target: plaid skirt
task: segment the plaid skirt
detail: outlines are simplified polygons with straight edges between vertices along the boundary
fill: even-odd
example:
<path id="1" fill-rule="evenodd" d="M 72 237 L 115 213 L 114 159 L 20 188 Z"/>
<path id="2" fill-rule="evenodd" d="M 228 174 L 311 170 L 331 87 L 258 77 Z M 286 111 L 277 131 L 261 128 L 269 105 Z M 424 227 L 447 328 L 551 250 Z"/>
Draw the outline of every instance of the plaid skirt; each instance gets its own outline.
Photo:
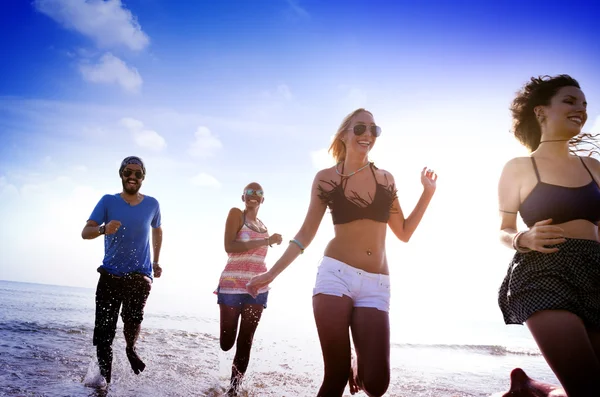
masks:
<path id="1" fill-rule="evenodd" d="M 534 313 L 544 310 L 566 310 L 580 317 L 588 328 L 600 329 L 600 243 L 591 240 L 575 239 L 567 239 L 566 242 L 556 245 L 558 252 L 547 254 L 535 251 L 515 254 L 499 290 L 498 302 L 506 324 L 522 324 Z"/>

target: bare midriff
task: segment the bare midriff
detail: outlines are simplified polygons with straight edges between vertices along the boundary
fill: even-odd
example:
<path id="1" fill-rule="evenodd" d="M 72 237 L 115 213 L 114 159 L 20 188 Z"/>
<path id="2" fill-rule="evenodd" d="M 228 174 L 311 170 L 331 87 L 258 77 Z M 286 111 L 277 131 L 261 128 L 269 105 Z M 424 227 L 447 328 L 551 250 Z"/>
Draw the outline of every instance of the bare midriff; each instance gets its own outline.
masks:
<path id="1" fill-rule="evenodd" d="M 560 224 L 552 225 L 557 226 L 563 229 L 565 238 L 582 239 L 597 241 L 600 241 L 598 233 L 598 226 L 589 221 L 581 219 L 571 221 Z"/>
<path id="2" fill-rule="evenodd" d="M 328 244 L 325 250 L 324 255 L 343 262 L 347 265 L 372 273 L 389 275 L 389 270 L 385 250 L 385 244 L 387 225 L 386 223 L 378 222 L 368 219 L 362 219 L 347 223 L 334 226 L 335 236 Z"/>

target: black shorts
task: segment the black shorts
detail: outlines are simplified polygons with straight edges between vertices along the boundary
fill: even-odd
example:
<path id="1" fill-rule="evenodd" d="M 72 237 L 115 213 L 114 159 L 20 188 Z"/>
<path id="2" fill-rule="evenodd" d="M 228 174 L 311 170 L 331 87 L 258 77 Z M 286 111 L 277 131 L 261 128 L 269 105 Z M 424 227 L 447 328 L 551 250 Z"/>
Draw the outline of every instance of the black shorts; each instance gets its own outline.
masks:
<path id="1" fill-rule="evenodd" d="M 141 324 L 143 320 L 144 308 L 151 289 L 152 280 L 143 274 L 133 273 L 120 277 L 111 275 L 103 269 L 99 268 L 100 276 L 97 287 L 96 294 L 96 302 L 95 325 L 93 339 L 93 345 L 104 344 L 111 344 L 115 336 L 119 312 L 122 304 L 121 318 L 125 324 Z"/>
<path id="2" fill-rule="evenodd" d="M 534 313 L 544 310 L 566 310 L 579 316 L 587 327 L 600 330 L 600 243 L 590 240 L 569 239 L 564 243 L 556 245 L 559 251 L 549 254 L 537 252 L 516 253 L 510 265 L 506 276 L 499 290 L 498 301 L 506 324 L 522 324 Z"/>

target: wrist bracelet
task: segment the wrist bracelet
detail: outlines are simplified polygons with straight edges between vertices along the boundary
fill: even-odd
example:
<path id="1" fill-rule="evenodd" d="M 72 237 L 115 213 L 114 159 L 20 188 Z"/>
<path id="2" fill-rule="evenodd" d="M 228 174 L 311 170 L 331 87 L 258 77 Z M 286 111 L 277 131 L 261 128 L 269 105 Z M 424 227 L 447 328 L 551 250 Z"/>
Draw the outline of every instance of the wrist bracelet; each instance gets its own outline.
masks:
<path id="1" fill-rule="evenodd" d="M 517 250 L 516 241 L 518 237 L 522 234 L 522 230 L 521 232 L 518 232 L 513 236 L 512 241 L 512 248 L 515 250 Z"/>
<path id="2" fill-rule="evenodd" d="M 271 239 L 269 237 L 265 237 L 266 245 L 269 245 L 267 246 L 272 247 L 272 243 L 271 245 L 269 240 Z"/>
<path id="3" fill-rule="evenodd" d="M 305 248 L 298 240 L 294 239 L 293 239 L 289 241 L 290 244 L 293 243 L 297 245 L 300 249 L 300 253 L 302 254 L 304 252 Z"/>
<path id="4" fill-rule="evenodd" d="M 522 247 L 519 246 L 519 241 L 523 234 L 524 234 L 524 230 L 520 232 L 516 233 L 514 237 L 513 238 L 512 243 L 513 249 L 520 253 L 526 253 L 532 251 L 531 249 Z"/>

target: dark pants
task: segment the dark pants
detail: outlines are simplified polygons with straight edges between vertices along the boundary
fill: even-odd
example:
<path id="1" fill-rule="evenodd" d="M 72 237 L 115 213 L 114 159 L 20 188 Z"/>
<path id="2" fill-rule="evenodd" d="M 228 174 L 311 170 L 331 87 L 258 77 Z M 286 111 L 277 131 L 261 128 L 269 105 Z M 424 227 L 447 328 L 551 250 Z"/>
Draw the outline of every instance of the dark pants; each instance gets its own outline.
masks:
<path id="1" fill-rule="evenodd" d="M 145 305 L 151 289 L 151 281 L 149 277 L 136 273 L 129 274 L 122 277 L 113 276 L 100 268 L 100 275 L 96 292 L 96 301 L 95 324 L 93 339 L 93 345 L 97 346 L 98 360 L 102 375 L 110 382 L 110 371 L 112 363 L 112 344 L 116 331 L 119 313 L 122 304 L 121 316 L 124 324 L 138 325 L 142 323 Z"/>

